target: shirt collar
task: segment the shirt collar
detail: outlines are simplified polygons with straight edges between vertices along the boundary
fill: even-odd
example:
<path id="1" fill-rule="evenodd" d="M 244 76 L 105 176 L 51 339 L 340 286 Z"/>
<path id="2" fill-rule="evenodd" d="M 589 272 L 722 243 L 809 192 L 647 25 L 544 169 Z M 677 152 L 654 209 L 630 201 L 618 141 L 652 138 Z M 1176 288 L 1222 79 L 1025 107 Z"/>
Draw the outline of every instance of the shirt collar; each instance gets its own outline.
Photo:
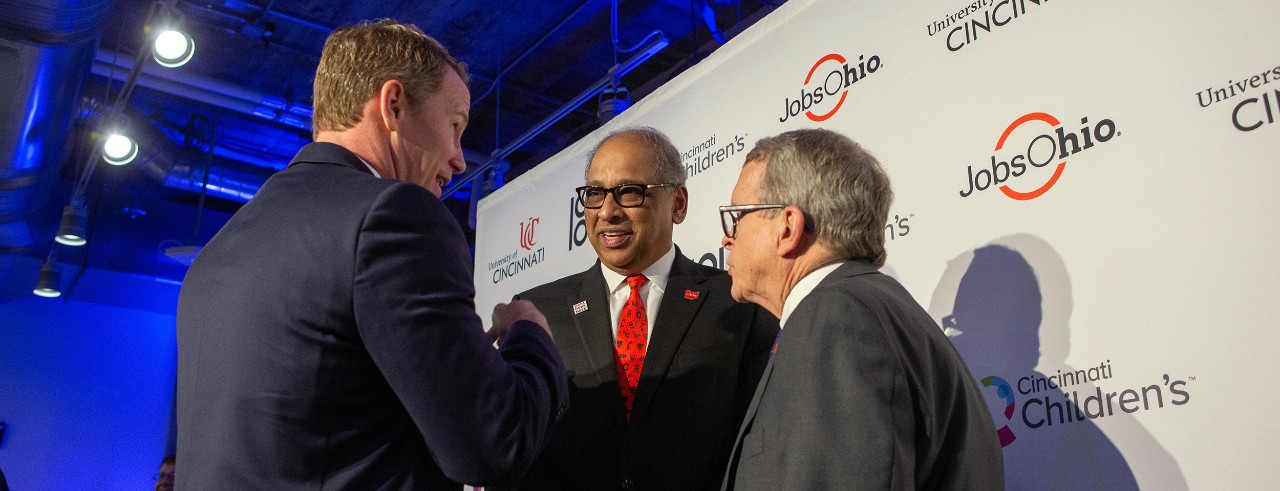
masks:
<path id="1" fill-rule="evenodd" d="M 669 251 L 640 273 L 648 279 L 650 284 L 664 291 L 675 259 L 675 247 L 673 243 Z M 626 276 L 616 272 L 602 264 L 601 266 L 602 274 L 611 294 L 626 285 L 625 281 Z"/>
<path id="2" fill-rule="evenodd" d="M 789 317 L 802 300 L 810 294 L 817 287 L 819 283 L 838 268 L 850 261 L 839 261 L 821 267 L 809 273 L 796 283 L 785 300 L 780 319 L 780 326 L 784 327 Z"/>
<path id="3" fill-rule="evenodd" d="M 360 160 L 368 169 L 374 176 L 378 178 L 383 178 L 378 171 L 366 161 L 362 158 L 357 155 Z"/>

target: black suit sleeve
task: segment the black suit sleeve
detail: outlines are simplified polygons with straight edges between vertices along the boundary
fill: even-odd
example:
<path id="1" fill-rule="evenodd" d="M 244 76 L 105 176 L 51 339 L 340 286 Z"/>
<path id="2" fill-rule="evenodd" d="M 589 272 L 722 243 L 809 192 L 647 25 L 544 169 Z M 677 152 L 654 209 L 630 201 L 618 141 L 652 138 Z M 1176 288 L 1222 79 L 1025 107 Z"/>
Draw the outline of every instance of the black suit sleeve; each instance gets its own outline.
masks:
<path id="1" fill-rule="evenodd" d="M 433 458 L 450 479 L 475 485 L 505 482 L 517 479 L 544 447 L 549 429 L 567 405 L 567 382 L 562 361 L 549 336 L 535 323 L 517 322 L 506 336 L 499 350 L 493 349 L 474 310 L 470 257 L 455 221 L 434 196 L 415 185 L 397 184 L 384 191 L 369 209 L 356 244 L 353 309 L 362 343 L 422 434 Z"/>

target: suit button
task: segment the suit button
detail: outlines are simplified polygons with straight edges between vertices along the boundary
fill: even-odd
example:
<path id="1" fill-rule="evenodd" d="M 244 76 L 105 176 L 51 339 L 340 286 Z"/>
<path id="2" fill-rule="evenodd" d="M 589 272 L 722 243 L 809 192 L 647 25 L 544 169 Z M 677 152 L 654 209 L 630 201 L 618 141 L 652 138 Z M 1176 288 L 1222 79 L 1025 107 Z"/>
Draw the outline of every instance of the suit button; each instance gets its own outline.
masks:
<path id="1" fill-rule="evenodd" d="M 621 488 L 625 490 L 629 490 L 634 489 L 635 483 L 632 479 L 628 478 L 624 478 L 621 483 Z"/>

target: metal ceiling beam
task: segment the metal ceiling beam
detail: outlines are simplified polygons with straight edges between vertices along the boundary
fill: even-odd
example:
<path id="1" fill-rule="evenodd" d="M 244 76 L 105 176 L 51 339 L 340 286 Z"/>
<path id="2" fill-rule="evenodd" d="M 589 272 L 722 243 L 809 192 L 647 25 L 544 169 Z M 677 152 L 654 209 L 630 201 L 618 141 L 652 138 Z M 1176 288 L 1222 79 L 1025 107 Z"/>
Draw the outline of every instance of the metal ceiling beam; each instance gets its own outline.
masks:
<path id="1" fill-rule="evenodd" d="M 532 139 L 550 127 L 582 104 L 599 94 L 603 90 L 669 45 L 669 41 L 663 35 L 637 50 L 637 54 L 621 64 L 613 66 L 606 75 L 552 114 L 502 148 L 495 150 L 489 160 L 468 174 L 478 179 L 483 177 L 497 162 L 504 159 Z M 447 198 L 466 184 L 465 180 L 457 180 L 442 191 L 441 199 Z"/>
<path id="2" fill-rule="evenodd" d="M 156 91 L 275 122 L 298 129 L 310 132 L 313 109 L 310 105 L 288 102 L 283 99 L 229 83 L 192 74 L 187 71 L 168 69 L 147 63 L 138 78 L 137 84 Z M 98 50 L 91 71 L 95 75 L 123 82 L 131 65 L 131 56 L 105 50 Z M 475 164 L 486 162 L 491 158 L 489 154 L 464 148 L 464 158 L 469 162 Z M 463 176 L 470 176 L 470 171 Z"/>

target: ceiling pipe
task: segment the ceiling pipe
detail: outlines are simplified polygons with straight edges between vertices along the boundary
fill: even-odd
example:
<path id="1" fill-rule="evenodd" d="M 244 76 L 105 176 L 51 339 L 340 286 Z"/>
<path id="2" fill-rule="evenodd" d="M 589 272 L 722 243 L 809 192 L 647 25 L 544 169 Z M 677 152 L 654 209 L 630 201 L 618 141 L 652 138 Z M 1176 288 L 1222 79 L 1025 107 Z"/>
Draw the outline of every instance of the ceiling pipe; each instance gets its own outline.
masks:
<path id="1" fill-rule="evenodd" d="M 526 48 L 521 53 L 516 59 L 509 63 L 503 68 L 499 72 L 493 79 L 488 89 L 480 95 L 472 99 L 471 105 L 475 105 L 492 93 L 499 84 L 505 74 L 522 61 L 556 32 L 584 9 L 592 3 L 592 0 L 586 0 L 576 8 L 553 27 Z"/>
<path id="2" fill-rule="evenodd" d="M 276 122 L 310 132 L 311 126 L 312 109 L 309 105 L 289 102 L 281 98 L 272 96 L 231 84 L 193 74 L 188 70 L 170 70 L 151 63 L 146 65 L 138 77 L 137 85 L 167 94 L 174 95 L 244 114 Z M 132 56 L 100 49 L 96 55 L 91 71 L 95 75 L 122 82 L 131 66 Z"/>
<path id="3" fill-rule="evenodd" d="M 149 65 L 143 68 L 137 80 L 138 85 L 166 94 L 181 97 L 239 113 L 273 121 L 311 133 L 312 106 L 295 102 L 288 102 L 281 98 L 217 80 L 192 74 L 188 71 L 164 69 L 156 66 Z M 129 56 L 114 52 L 103 50 L 97 53 L 91 71 L 95 75 L 115 80 L 123 81 L 130 67 Z M 474 173 L 470 171 L 475 165 L 490 160 L 489 154 L 464 148 L 464 159 L 470 163 L 468 172 L 454 181 L 465 181 Z M 244 186 L 228 182 L 226 188 L 238 196 L 244 196 Z M 186 178 L 175 181 L 184 183 L 178 188 L 190 190 Z"/>
<path id="4" fill-rule="evenodd" d="M 106 14 L 115 2 L 111 0 L 2 0 L 0 7 L 0 67 L 0 86 L 5 90 L 0 95 L 0 254 L 24 252 L 48 239 L 56 225 L 56 214 L 41 213 L 51 205 L 59 169 L 65 162 L 72 147 L 67 135 L 79 134 L 69 130 L 77 113 L 81 86 L 87 74 L 96 35 Z"/>
<path id="5" fill-rule="evenodd" d="M 272 171 L 262 167 L 232 161 L 222 158 L 210 159 L 207 153 L 185 148 L 173 141 L 142 114 L 131 108 L 125 111 L 130 120 L 135 122 L 133 131 L 144 151 L 136 160 L 140 163 L 142 171 L 149 177 L 168 188 L 194 193 L 201 193 L 207 178 L 207 195 L 243 203 L 252 198 L 265 182 Z"/>
<path id="6" fill-rule="evenodd" d="M 107 13 L 116 2 L 112 0 L 2 0 L 0 4 L 0 12 L 5 13 L 0 18 L 0 37 L 32 44 L 51 46 L 75 44 L 95 38 Z"/>
<path id="7" fill-rule="evenodd" d="M 620 78 L 634 69 L 669 45 L 669 41 L 662 35 L 639 48 L 639 52 L 620 65 L 613 66 L 607 75 L 596 82 L 552 114 L 502 148 L 495 150 L 487 162 L 467 173 L 475 180 L 482 178 L 486 172 L 495 166 L 497 162 L 505 158 L 587 101 L 593 98 L 606 88 L 612 86 Z M 462 180 L 458 180 L 447 186 L 440 198 L 447 198 L 465 185 L 472 184 Z M 479 185 L 472 188 L 478 189 Z"/>

